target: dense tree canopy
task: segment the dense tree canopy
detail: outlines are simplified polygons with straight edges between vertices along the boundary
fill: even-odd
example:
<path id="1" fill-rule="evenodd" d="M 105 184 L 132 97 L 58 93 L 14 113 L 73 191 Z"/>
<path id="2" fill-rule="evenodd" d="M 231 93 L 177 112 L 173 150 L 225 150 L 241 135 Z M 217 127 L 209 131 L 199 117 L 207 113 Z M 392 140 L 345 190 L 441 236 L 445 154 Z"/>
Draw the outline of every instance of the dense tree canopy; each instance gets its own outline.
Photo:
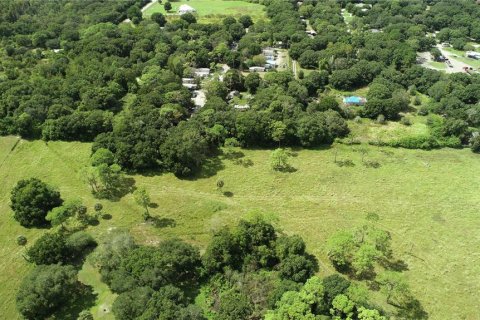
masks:
<path id="1" fill-rule="evenodd" d="M 56 310 L 64 305 L 68 300 L 73 298 L 79 293 L 80 285 L 77 279 L 77 272 L 73 266 L 63 266 L 62 265 L 44 265 L 38 266 L 28 275 L 23 280 L 16 298 L 17 308 L 24 317 L 28 319 L 43 319 L 49 316 Z"/>
<path id="2" fill-rule="evenodd" d="M 11 192 L 11 207 L 14 212 L 14 218 L 24 227 L 41 226 L 48 224 L 48 221 L 46 220 L 47 214 L 53 208 L 61 205 L 63 201 L 60 197 L 60 193 L 40 180 L 35 178 L 32 178 L 24 180 L 20 180 Z"/>

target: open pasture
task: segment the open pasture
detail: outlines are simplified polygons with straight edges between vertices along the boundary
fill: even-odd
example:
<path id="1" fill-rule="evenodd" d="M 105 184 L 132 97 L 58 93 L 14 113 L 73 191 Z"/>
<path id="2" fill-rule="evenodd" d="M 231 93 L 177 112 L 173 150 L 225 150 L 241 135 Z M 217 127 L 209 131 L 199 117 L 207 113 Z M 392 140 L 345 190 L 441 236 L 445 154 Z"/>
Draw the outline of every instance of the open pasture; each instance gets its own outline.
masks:
<path id="1" fill-rule="evenodd" d="M 208 0 L 182 0 L 177 2 L 171 2 L 173 8 L 168 12 L 165 11 L 163 3 L 159 3 L 157 2 L 151 6 L 144 12 L 144 16 L 149 17 L 155 12 L 159 12 L 168 16 L 173 17 L 178 16 L 178 8 L 184 4 L 188 5 L 194 8 L 199 18 L 200 22 L 218 21 L 228 16 L 232 16 L 237 18 L 243 15 L 250 15 L 254 21 L 265 17 L 263 5 L 251 3 L 243 1 Z"/>
<path id="2" fill-rule="evenodd" d="M 171 174 L 155 175 L 134 175 L 135 185 L 146 187 L 156 205 L 150 212 L 161 221 L 157 226 L 143 222 L 140 206 L 136 205 L 130 193 L 116 202 L 100 201 L 112 216 L 112 220 L 101 220 L 99 225 L 88 229 L 97 239 L 105 238 L 113 229 L 128 229 L 140 243 L 152 244 L 169 237 L 179 237 L 203 249 L 213 230 L 232 224 L 253 212 L 261 212 L 274 218 L 275 224 L 287 234 L 299 234 L 307 241 L 308 249 L 320 259 L 320 273 L 324 275 L 332 273 L 333 269 L 327 258 L 324 243 L 327 238 L 338 230 L 363 225 L 367 214 L 372 212 L 380 215 L 379 226 L 391 232 L 395 255 L 408 264 L 407 278 L 414 292 L 432 319 L 480 319 L 477 297 L 479 290 L 480 256 L 476 251 L 480 244 L 478 232 L 480 199 L 479 157 L 468 150 L 456 150 L 448 149 L 424 151 L 371 147 L 366 145 L 367 151 L 365 158 L 380 162 L 381 166 L 376 169 L 363 167 L 357 146 L 338 145 L 327 149 L 317 150 L 298 150 L 290 162 L 297 171 L 290 173 L 274 173 L 269 167 L 270 150 L 240 150 L 236 159 L 221 156 L 210 161 L 197 179 L 181 180 Z M 28 238 L 28 246 L 46 230 L 22 228 L 13 218 L 9 205 L 9 192 L 19 179 L 35 176 L 59 188 L 64 199 L 80 197 L 90 210 L 97 201 L 91 194 L 89 188 L 79 176 L 79 171 L 87 162 L 90 152 L 90 143 L 49 142 L 20 140 L 13 150 L 17 137 L 2 137 L 0 141 L 0 213 L 1 262 L 0 267 L 0 295 L 3 299 L 0 312 L 6 319 L 18 319 L 15 307 L 15 293 L 22 278 L 31 267 L 22 257 L 25 249 L 15 243 L 16 236 L 22 234 Z M 107 287 L 98 280 L 95 270 L 86 265 L 79 275 L 98 292 L 97 305 L 91 309 L 98 319 L 112 319 L 108 312 L 113 298 Z M 335 153 L 338 160 L 351 160 L 355 164 L 351 167 L 340 167 L 334 163 Z M 217 190 L 215 182 L 223 178 L 225 195 Z"/>

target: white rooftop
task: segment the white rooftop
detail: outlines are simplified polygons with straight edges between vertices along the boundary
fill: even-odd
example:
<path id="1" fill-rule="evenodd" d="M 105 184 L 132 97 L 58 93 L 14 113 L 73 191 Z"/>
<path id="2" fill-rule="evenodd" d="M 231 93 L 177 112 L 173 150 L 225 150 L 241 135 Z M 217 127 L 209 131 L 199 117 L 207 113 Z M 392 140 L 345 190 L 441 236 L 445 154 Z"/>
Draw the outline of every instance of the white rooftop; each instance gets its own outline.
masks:
<path id="1" fill-rule="evenodd" d="M 197 11 L 192 7 L 188 5 L 184 4 L 180 6 L 178 10 L 180 13 L 195 12 Z"/>

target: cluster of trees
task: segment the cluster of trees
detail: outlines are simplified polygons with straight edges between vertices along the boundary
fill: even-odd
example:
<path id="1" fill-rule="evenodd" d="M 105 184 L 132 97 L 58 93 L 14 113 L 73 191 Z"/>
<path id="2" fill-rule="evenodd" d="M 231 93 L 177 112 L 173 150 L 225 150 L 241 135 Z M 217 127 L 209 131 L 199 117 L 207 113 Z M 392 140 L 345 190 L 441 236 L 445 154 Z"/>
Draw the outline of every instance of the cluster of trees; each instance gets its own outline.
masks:
<path id="1" fill-rule="evenodd" d="M 469 125 L 468 132 L 453 131 L 462 142 L 467 144 L 476 126 L 475 112 L 478 102 L 478 75 L 466 79 L 457 75 L 447 76 L 415 65 L 416 51 L 428 51 L 436 41 L 427 32 L 455 26 L 459 18 L 439 20 L 432 12 L 443 15 L 447 10 L 472 9 L 455 29 L 471 26 L 466 34 L 474 37 L 474 24 L 470 19 L 476 11 L 465 0 L 452 4 L 441 1 L 430 3 L 432 10 L 425 10 L 425 3 L 418 1 L 409 6 L 382 1 L 366 5 L 367 11 L 361 10 L 349 1 L 305 1 L 300 7 L 295 1 L 264 0 L 269 21 L 254 21 L 248 16 L 228 17 L 219 23 L 205 24 L 197 23 L 195 16 L 189 14 L 167 22 L 162 14 L 154 14 L 151 19 L 143 20 L 139 9 L 146 1 L 130 0 L 120 4 L 105 2 L 95 6 L 91 0 L 81 6 L 74 2 L 61 3 L 51 2 L 25 6 L 9 1 L 5 13 L 0 16 L 1 43 L 6 49 L 2 54 L 0 89 L 0 134 L 16 133 L 29 138 L 41 137 L 46 140 L 66 140 L 95 141 L 93 152 L 101 148 L 112 151 L 116 163 L 126 170 L 142 170 L 161 169 L 183 175 L 194 174 L 227 138 L 234 138 L 247 147 L 280 145 L 312 147 L 329 143 L 349 132 L 343 119 L 350 115 L 322 91 L 329 85 L 344 90 L 372 84 L 369 102 L 361 115 L 373 118 L 397 119 L 408 107 L 409 99 L 405 92 L 431 94 L 437 103 L 428 107 L 429 111 L 464 121 Z M 319 69 L 297 80 L 289 72 L 268 72 L 263 80 L 255 73 L 245 77 L 239 72 L 249 66 L 263 64 L 262 48 L 269 45 L 285 46 L 303 67 Z M 193 68 L 214 66 L 224 62 L 233 69 L 224 75 L 223 82 L 213 80 L 207 88 L 207 105 L 190 119 L 193 109 L 190 92 L 182 86 L 181 77 L 193 77 Z M 234 111 L 226 96 L 232 90 L 247 90 L 254 96 L 248 112 Z M 349 27 L 345 24 L 340 13 L 342 6 L 356 15 Z M 306 18 L 318 34 L 313 37 L 307 35 L 301 17 Z M 134 29 L 128 24 L 115 25 L 127 17 L 137 25 Z M 378 34 L 370 32 L 371 28 L 382 29 Z M 83 18 L 69 20 L 72 15 Z M 24 25 L 29 20 L 34 27 Z"/>
<path id="2" fill-rule="evenodd" d="M 196 247 L 177 239 L 166 240 L 154 246 L 140 246 L 126 233 L 114 234 L 96 249 L 93 261 L 99 269 L 102 279 L 118 296 L 113 305 L 113 312 L 118 319 L 205 319 L 209 316 L 218 319 L 249 319 L 253 318 L 282 319 L 302 319 L 319 316 L 338 318 L 385 319 L 385 312 L 369 301 L 367 289 L 338 275 L 334 275 L 323 279 L 313 276 L 318 270 L 317 259 L 306 251 L 306 246 L 301 237 L 280 235 L 270 223 L 257 217 L 249 221 L 243 220 L 232 230 L 224 228 L 215 233 L 202 256 Z M 44 226 L 49 221 L 55 228 L 45 233 L 28 247 L 24 256 L 27 261 L 36 265 L 31 274 L 25 278 L 17 294 L 17 308 L 28 319 L 46 318 L 88 294 L 90 289 L 78 282 L 76 268 L 82 264 L 86 255 L 98 244 L 88 233 L 81 231 L 90 219 L 85 206 L 78 200 L 62 201 L 59 193 L 38 179 L 20 180 L 12 192 L 12 206 L 25 226 Z M 370 224 L 351 232 L 341 232 L 333 236 L 327 243 L 328 256 L 337 269 L 358 280 L 365 279 L 373 280 L 385 294 L 387 302 L 399 309 L 399 313 L 414 318 L 423 317 L 424 311 L 411 293 L 404 279 L 396 270 L 401 263 L 393 260 L 390 234 Z M 91 157 L 92 166 L 107 165 L 113 161 L 114 155 L 106 149 L 100 149 Z M 135 194 L 136 201 L 148 212 L 150 200 L 147 191 L 139 189 Z M 193 300 L 197 293 L 202 292 L 202 308 Z M 387 271 L 376 275 L 377 264 Z M 95 212 L 102 211 L 102 205 L 96 204 Z M 33 216 L 23 213 L 34 212 Z"/>
<path id="3" fill-rule="evenodd" d="M 378 287 L 385 296 L 387 303 L 396 307 L 398 316 L 411 319 L 424 319 L 428 317 L 420 303 L 415 298 L 401 272 L 408 268 L 403 261 L 394 258 L 391 246 L 391 237 L 390 233 L 377 227 L 373 224 L 367 224 L 350 231 L 340 231 L 329 238 L 327 242 L 327 254 L 330 260 L 337 270 L 357 280 L 366 280 Z M 332 312 L 344 312 L 343 315 L 348 317 L 348 313 L 357 310 L 359 319 L 362 311 L 366 312 L 364 316 L 369 315 L 376 319 L 377 315 L 358 308 L 357 302 L 358 295 L 350 296 L 347 291 L 346 296 L 341 298 L 338 305 L 346 309 L 333 310 Z M 368 309 L 369 305 L 362 305 Z M 378 216 L 374 215 L 376 221 Z"/>
<path id="4" fill-rule="evenodd" d="M 275 320 L 292 320 L 317 319 L 319 316 L 326 319 L 332 318 L 337 319 L 381 320 L 388 319 L 368 301 L 368 294 L 365 287 L 352 283 L 348 280 L 336 274 L 322 279 L 316 276 L 309 279 L 299 289 L 285 292 L 276 304 L 276 308 L 267 315 L 264 319 Z"/>
<path id="5" fill-rule="evenodd" d="M 316 99 L 316 92 L 323 88 L 324 79 L 321 73 L 313 72 L 301 80 L 294 80 L 292 72 L 273 72 L 267 73 L 264 80 L 257 78 L 252 74 L 245 78 L 245 85 L 255 77 L 255 96 L 251 103 L 251 110 L 240 112 L 231 111 L 225 101 L 215 92 L 210 92 L 206 106 L 194 117 L 208 122 L 209 127 L 219 123 L 227 130 L 227 137 L 235 137 L 242 146 L 250 147 L 259 146 L 271 146 L 281 144 L 291 146 L 300 146 L 312 147 L 331 143 L 335 138 L 346 135 L 349 131 L 341 109 L 335 99 L 327 96 L 320 100 Z"/>
<path id="6" fill-rule="evenodd" d="M 365 3 L 360 5 L 355 1 L 306 1 L 296 9 L 318 33 L 314 36 L 297 33 L 289 39 L 289 52 L 291 57 L 298 60 L 302 67 L 309 69 L 315 69 L 325 73 L 323 85 L 328 85 L 341 90 L 351 90 L 369 85 L 371 90 L 367 97 L 369 101 L 359 115 L 375 119 L 379 117 L 392 120 L 400 119 L 399 113 L 409 111 L 410 96 L 415 96 L 418 92 L 430 96 L 434 102 L 420 110 L 423 115 L 429 112 L 441 115 L 449 120 L 442 124 L 443 132 L 437 132 L 436 128 L 432 127 L 433 134 L 414 141 L 397 141 L 392 145 L 399 146 L 429 148 L 443 146 L 461 146 L 469 143 L 474 146 L 479 125 L 474 120 L 479 101 L 476 95 L 479 75 L 454 74 L 447 75 L 437 71 L 426 69 L 416 65 L 416 52 L 430 51 L 438 42 L 450 41 L 459 50 L 473 50 L 464 46 L 469 39 L 478 39 L 478 23 L 474 18 L 479 12 L 479 6 L 470 1 L 414 1 L 404 2 L 378 1 Z M 346 24 L 341 14 L 342 7 L 353 14 L 353 20 Z M 457 126 L 454 131 L 448 129 L 454 121 Z M 432 32 L 439 32 L 436 37 L 431 36 Z M 289 4 L 283 4 L 288 9 Z"/>
<path id="7" fill-rule="evenodd" d="M 113 311 L 118 319 L 140 318 L 145 319 L 204 319 L 204 311 L 210 312 L 220 319 L 246 319 L 252 316 L 261 317 L 268 309 L 273 307 L 276 300 L 287 289 L 296 289 L 318 270 L 316 259 L 305 251 L 305 244 L 299 236 L 278 236 L 273 226 L 257 218 L 254 222 L 243 221 L 232 231 L 224 229 L 216 233 L 202 257 L 197 249 L 180 240 L 166 240 L 155 246 L 138 246 L 129 235 L 124 233 L 118 234 L 99 246 L 95 254 L 95 263 L 99 268 L 102 278 L 114 292 L 120 293 L 114 304 Z M 201 289 L 205 291 L 208 310 L 202 310 L 192 304 L 191 291 Z"/>
<path id="8" fill-rule="evenodd" d="M 24 278 L 16 295 L 17 310 L 27 319 L 44 319 L 48 317 L 71 304 L 79 303 L 89 292 L 89 288 L 79 282 L 77 276 L 78 268 L 83 262 L 83 257 L 96 246 L 95 240 L 87 233 L 81 231 L 73 232 L 48 232 L 44 234 L 27 250 L 25 258 L 30 262 L 35 264 L 33 270 Z"/>
<path id="9" fill-rule="evenodd" d="M 387 264 L 392 257 L 391 241 L 391 237 L 389 233 L 374 226 L 370 225 L 365 225 L 352 232 L 348 231 L 339 232 L 329 239 L 327 244 L 328 256 L 334 266 L 340 271 L 353 273 L 357 278 L 371 277 L 374 270 L 375 263 L 380 263 Z"/>
<path id="10" fill-rule="evenodd" d="M 23 227 L 46 227 L 50 225 L 54 227 L 42 235 L 31 245 L 26 250 L 24 257 L 27 261 L 35 265 L 32 271 L 23 279 L 16 297 L 17 309 L 27 319 L 45 319 L 57 312 L 71 303 L 78 303 L 77 299 L 81 300 L 84 296 L 89 294 L 89 289 L 78 281 L 77 277 L 78 267 L 82 265 L 84 257 L 96 246 L 96 241 L 87 233 L 82 230 L 97 216 L 87 214 L 87 209 L 80 200 L 62 200 L 60 193 L 39 179 L 31 178 L 18 181 L 11 193 L 11 206 L 14 212 L 14 217 Z M 20 245 L 25 245 L 27 239 L 21 235 L 17 240 Z M 101 204 L 97 204 L 94 209 L 98 214 L 102 209 Z"/>
<path id="11" fill-rule="evenodd" d="M 276 121 L 289 121 L 289 134 L 285 134 L 285 144 L 312 146 L 330 142 L 339 135 L 345 134 L 346 126 L 336 114 L 318 114 L 315 121 L 306 121 L 307 104 L 316 98 L 316 92 L 325 85 L 325 74 L 314 74 L 298 82 L 289 74 L 270 75 L 265 83 L 255 74 L 244 78 L 237 69 L 227 73 L 223 83 L 212 84 L 209 88 L 209 105 L 222 114 L 207 118 L 207 113 L 187 122 L 193 108 L 190 92 L 181 85 L 181 77 L 192 76 L 192 68 L 224 63 L 240 70 L 261 60 L 262 44 L 281 42 L 288 46 L 293 33 L 303 35 L 303 26 L 294 5 L 278 1 L 266 2 L 269 21 L 258 21 L 255 25 L 249 16 L 225 18 L 220 24 L 197 24 L 194 16 L 184 14 L 180 19 L 167 22 L 161 14 L 153 15 L 151 20 L 139 21 L 138 8 L 144 1 L 133 1 L 122 3 L 123 14 L 117 17 L 115 13 L 119 8 L 103 3 L 100 12 L 108 7 L 112 13 L 109 19 L 92 12 L 90 2 L 83 9 L 74 4 L 70 13 L 67 5 L 52 3 L 37 8 L 35 13 L 39 18 L 48 19 L 50 11 L 58 13 L 54 24 L 61 24 L 66 15 L 81 13 L 84 18 L 68 26 L 69 31 L 78 35 L 62 42 L 52 51 L 36 42 L 29 45 L 15 42 L 16 32 L 3 34 L 2 43 L 9 43 L 15 50 L 6 55 L 2 67 L 7 76 L 0 81 L 1 103 L 0 132 L 4 134 L 16 133 L 29 138 L 41 137 L 46 140 L 64 140 L 95 141 L 93 152 L 100 148 L 108 149 L 114 154 L 115 160 L 122 168 L 137 170 L 162 169 L 184 175 L 193 174 L 226 138 L 235 137 L 245 146 L 277 144 L 271 137 L 271 128 Z M 255 93 L 260 89 L 266 89 L 259 110 L 242 115 L 228 107 L 226 96 L 229 90 L 244 90 Z M 288 87 L 288 93 L 276 100 L 291 97 L 289 101 L 294 104 L 295 118 L 276 107 L 277 115 L 266 112 L 266 99 Z M 134 29 L 127 25 L 114 25 L 125 18 L 125 14 L 138 26 Z M 18 20 L 31 13 L 32 8 L 25 8 L 15 13 Z M 262 128 L 248 128 L 257 116 L 262 118 Z M 33 30 L 24 34 L 24 41 L 39 37 Z"/>
<path id="12" fill-rule="evenodd" d="M 28 228 L 33 227 L 41 228 L 50 226 L 57 227 L 62 230 L 71 230 L 81 229 L 97 218 L 97 214 L 92 215 L 87 213 L 87 207 L 82 204 L 81 200 L 75 199 L 64 201 L 58 191 L 37 178 L 21 179 L 11 191 L 11 207 L 14 213 L 14 219 L 18 221 L 21 225 Z M 100 210 L 94 209 L 98 213 L 101 209 L 101 204 L 97 204 Z"/>

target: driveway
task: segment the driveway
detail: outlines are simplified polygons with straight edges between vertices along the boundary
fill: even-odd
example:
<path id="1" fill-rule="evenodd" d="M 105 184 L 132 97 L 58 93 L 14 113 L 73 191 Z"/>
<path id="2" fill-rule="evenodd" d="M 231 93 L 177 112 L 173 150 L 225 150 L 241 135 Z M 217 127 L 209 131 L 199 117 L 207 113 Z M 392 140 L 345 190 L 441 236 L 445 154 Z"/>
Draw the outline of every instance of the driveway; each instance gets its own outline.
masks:
<path id="1" fill-rule="evenodd" d="M 444 57 L 448 58 L 451 64 L 451 67 L 447 65 L 446 72 L 449 73 L 463 73 L 465 72 L 464 68 L 467 67 L 469 68 L 470 66 L 462 62 L 455 59 L 455 55 L 447 51 L 439 44 L 437 44 L 437 47 L 440 51 Z"/>
<path id="2" fill-rule="evenodd" d="M 155 3 L 158 1 L 156 0 L 151 0 L 150 2 L 145 5 L 145 6 L 141 8 L 141 12 L 143 13 L 145 11 Z M 123 23 L 129 23 L 132 21 L 128 18 L 124 20 Z"/>

